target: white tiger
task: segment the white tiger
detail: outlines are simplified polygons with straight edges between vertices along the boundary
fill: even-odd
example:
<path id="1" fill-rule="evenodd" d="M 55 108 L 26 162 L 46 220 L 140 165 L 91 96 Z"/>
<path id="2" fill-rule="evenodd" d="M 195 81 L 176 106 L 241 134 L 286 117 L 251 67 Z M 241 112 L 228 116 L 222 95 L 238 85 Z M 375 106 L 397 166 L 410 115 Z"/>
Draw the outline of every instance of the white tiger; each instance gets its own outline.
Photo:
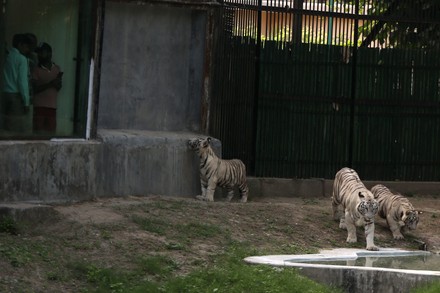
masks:
<path id="1" fill-rule="evenodd" d="M 219 158 L 214 152 L 210 145 L 211 137 L 206 138 L 195 138 L 188 141 L 189 146 L 197 153 L 200 159 L 200 176 L 202 195 L 197 197 L 199 200 L 214 201 L 214 193 L 217 186 L 223 187 L 227 189 L 227 196 L 226 200 L 229 201 L 234 197 L 234 187 L 237 185 L 241 196 L 241 202 L 247 202 L 249 191 L 246 180 L 246 168 L 243 162 L 239 159 L 225 160 Z"/>
<path id="2" fill-rule="evenodd" d="M 379 209 L 378 213 L 380 217 L 386 219 L 388 225 L 392 233 L 394 239 L 403 239 L 404 237 L 401 232 L 401 228 L 406 228 L 410 230 L 416 230 L 419 220 L 419 215 L 421 212 L 416 211 L 410 201 L 401 194 L 391 192 L 387 187 L 381 184 L 379 184 L 372 187 L 371 191 L 379 203 Z"/>
<path id="3" fill-rule="evenodd" d="M 374 218 L 378 211 L 378 203 L 374 198 L 373 194 L 364 186 L 357 173 L 352 169 L 345 167 L 340 170 L 336 173 L 333 186 L 332 201 L 333 218 L 340 221 L 339 227 L 342 229 L 347 229 L 348 235 L 346 241 L 350 243 L 357 242 L 356 226 L 365 226 L 366 244 L 366 250 L 376 250 L 380 249 L 374 244 Z M 342 207 L 342 212 L 340 211 L 340 207 Z"/>

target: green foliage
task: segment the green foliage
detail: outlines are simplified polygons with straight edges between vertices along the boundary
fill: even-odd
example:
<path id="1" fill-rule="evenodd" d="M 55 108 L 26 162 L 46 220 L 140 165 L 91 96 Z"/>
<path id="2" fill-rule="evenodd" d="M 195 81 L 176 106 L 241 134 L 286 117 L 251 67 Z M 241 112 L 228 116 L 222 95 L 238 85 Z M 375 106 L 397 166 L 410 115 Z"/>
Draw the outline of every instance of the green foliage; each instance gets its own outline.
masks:
<path id="1" fill-rule="evenodd" d="M 166 248 L 169 250 L 184 250 L 184 248 L 185 248 L 183 244 L 176 242 L 170 242 L 166 244 Z"/>
<path id="2" fill-rule="evenodd" d="M 178 269 L 177 263 L 173 260 L 163 256 L 145 256 L 140 258 L 135 262 L 136 266 L 134 269 L 124 270 L 117 268 L 105 268 L 89 263 L 75 263 L 70 266 L 78 279 L 86 278 L 89 286 L 85 292 L 177 292 L 189 293 L 194 292 L 268 292 L 302 292 L 324 293 L 337 291 L 318 284 L 298 274 L 297 270 L 293 268 L 281 268 L 262 265 L 249 265 L 242 260 L 249 255 L 258 255 L 258 252 L 244 244 L 230 243 L 226 253 L 216 256 L 208 267 L 203 267 L 185 276 L 179 277 L 171 277 L 173 271 Z"/>
<path id="3" fill-rule="evenodd" d="M 181 230 L 184 235 L 182 236 L 185 238 L 210 238 L 222 233 L 222 230 L 217 226 L 201 223 L 190 223 L 182 225 Z"/>
<path id="4" fill-rule="evenodd" d="M 213 267 L 196 271 L 187 276 L 171 280 L 163 286 L 165 292 L 224 292 L 299 292 L 304 293 L 311 292 L 315 293 L 324 292 L 338 292 L 318 284 L 298 274 L 297 270 L 293 268 L 283 268 L 260 265 L 249 265 L 244 262 L 242 258 L 254 254 L 242 247 L 231 245 L 226 254 L 216 261 Z"/>
<path id="5" fill-rule="evenodd" d="M 440 281 L 437 281 L 414 289 L 409 292 L 413 293 L 436 293 L 440 292 Z"/>
<path id="6" fill-rule="evenodd" d="M 105 268 L 97 266 L 93 264 L 83 263 L 74 263 L 70 264 L 70 268 L 75 272 L 76 278 L 81 279 L 85 278 L 89 284 L 88 289 L 84 292 L 109 292 L 113 293 L 128 292 L 158 292 L 158 286 L 153 282 L 143 278 L 141 275 L 130 271 L 126 271 L 114 268 Z"/>
<path id="7" fill-rule="evenodd" d="M 131 218 L 132 221 L 140 226 L 143 230 L 154 233 L 160 235 L 165 235 L 166 227 L 167 229 L 167 224 L 165 221 L 158 219 L 151 219 L 146 217 L 142 217 L 137 215 L 133 215 Z"/>
<path id="8" fill-rule="evenodd" d="M 15 267 L 21 267 L 25 265 L 31 261 L 32 259 L 32 251 L 33 251 L 32 247 L 30 247 L 26 245 L 17 245 L 13 246 L 7 245 L 3 245 L 1 246 L 0 247 L 0 255 L 8 260 L 9 260 L 10 264 Z"/>
<path id="9" fill-rule="evenodd" d="M 13 235 L 17 235 L 18 233 L 18 226 L 14 219 L 11 217 L 8 216 L 0 218 L 0 233 L 8 233 Z"/>
<path id="10" fill-rule="evenodd" d="M 373 1 L 373 6 L 370 10 L 370 14 L 390 16 L 395 19 L 408 20 L 414 20 L 409 22 L 401 21 L 380 22 L 376 20 L 371 21 L 367 21 L 359 29 L 365 36 L 374 30 L 375 32 L 373 39 L 379 41 L 380 44 L 385 44 L 389 47 L 422 48 L 437 48 L 440 44 L 440 26 L 437 21 L 440 9 L 440 2 L 436 0 L 405 0 L 401 1 L 389 0 L 383 1 Z"/>
<path id="11" fill-rule="evenodd" d="M 144 272 L 150 275 L 155 275 L 163 277 L 168 277 L 172 271 L 176 270 L 178 267 L 176 263 L 173 260 L 163 256 L 157 255 L 159 256 L 154 256 L 142 257 L 137 261 L 138 265 L 142 272 Z"/>

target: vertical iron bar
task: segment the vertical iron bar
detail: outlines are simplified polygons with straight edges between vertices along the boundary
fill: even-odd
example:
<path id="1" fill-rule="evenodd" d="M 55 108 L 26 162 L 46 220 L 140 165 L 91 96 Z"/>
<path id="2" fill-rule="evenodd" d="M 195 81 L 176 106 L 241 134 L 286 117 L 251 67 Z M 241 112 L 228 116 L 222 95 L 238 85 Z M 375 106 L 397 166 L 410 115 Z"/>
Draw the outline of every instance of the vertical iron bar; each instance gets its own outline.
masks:
<path id="1" fill-rule="evenodd" d="M 257 152 L 257 146 L 258 124 L 258 115 L 259 91 L 260 69 L 260 61 L 261 63 L 260 56 L 261 40 L 262 8 L 262 0 L 258 0 L 257 21 L 257 35 L 256 39 L 255 62 L 255 71 L 254 94 L 253 117 L 253 124 L 252 147 L 252 151 L 250 168 L 249 173 L 255 175 L 256 168 Z"/>
<path id="2" fill-rule="evenodd" d="M 327 31 L 328 29 L 327 38 L 327 43 L 328 45 L 332 45 L 333 35 L 333 18 L 334 17 L 330 16 L 328 18 L 328 24 Z M 334 8 L 334 0 L 330 0 L 329 3 L 329 11 L 332 12 L 333 12 Z"/>
<path id="3" fill-rule="evenodd" d="M 349 137 L 350 135 L 349 144 L 349 154 L 348 163 L 349 167 L 353 167 L 353 157 L 354 139 L 354 135 L 355 107 L 356 85 L 356 72 L 357 70 L 356 65 L 357 61 L 358 33 L 359 9 L 359 0 L 355 0 L 355 8 L 354 31 L 353 49 L 352 56 L 352 77 L 351 94 L 350 117 L 350 130 Z"/>

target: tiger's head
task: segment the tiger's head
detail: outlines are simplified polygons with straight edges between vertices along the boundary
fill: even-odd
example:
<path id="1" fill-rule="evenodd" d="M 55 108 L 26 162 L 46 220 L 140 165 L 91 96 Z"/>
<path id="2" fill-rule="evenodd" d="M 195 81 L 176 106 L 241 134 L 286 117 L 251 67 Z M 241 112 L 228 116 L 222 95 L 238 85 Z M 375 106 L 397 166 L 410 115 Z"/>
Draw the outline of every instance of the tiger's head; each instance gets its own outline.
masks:
<path id="1" fill-rule="evenodd" d="M 373 219 L 377 213 L 379 208 L 379 204 L 370 191 L 362 191 L 358 193 L 358 194 L 360 201 L 357 207 L 357 211 L 364 217 L 369 219 Z"/>
<path id="2" fill-rule="evenodd" d="M 419 214 L 420 212 L 413 210 L 409 210 L 405 211 L 402 211 L 401 214 L 401 220 L 405 223 L 405 227 L 406 227 L 411 230 L 415 230 L 417 227 L 419 220 Z"/>
<path id="3" fill-rule="evenodd" d="M 188 146 L 193 150 L 200 152 L 201 149 L 206 148 L 210 145 L 211 139 L 210 137 L 205 137 L 207 138 L 195 138 L 188 140 Z"/>

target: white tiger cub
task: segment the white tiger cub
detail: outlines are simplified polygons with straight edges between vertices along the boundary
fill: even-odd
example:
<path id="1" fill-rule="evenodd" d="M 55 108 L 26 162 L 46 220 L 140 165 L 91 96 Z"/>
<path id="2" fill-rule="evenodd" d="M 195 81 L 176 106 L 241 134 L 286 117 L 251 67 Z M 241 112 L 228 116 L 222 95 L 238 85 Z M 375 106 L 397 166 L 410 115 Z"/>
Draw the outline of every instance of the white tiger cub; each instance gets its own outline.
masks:
<path id="1" fill-rule="evenodd" d="M 374 198 L 373 194 L 364 186 L 357 173 L 352 169 L 345 167 L 340 170 L 336 173 L 333 186 L 332 201 L 333 218 L 340 221 L 339 227 L 342 229 L 347 229 L 348 234 L 347 241 L 350 243 L 357 242 L 356 226 L 365 226 L 366 245 L 366 249 L 375 251 L 380 249 L 374 244 L 374 218 L 378 211 L 378 203 Z M 341 205 L 343 212 L 341 213 L 340 209 Z"/>
<path id="2" fill-rule="evenodd" d="M 214 193 L 217 186 L 223 187 L 227 189 L 227 196 L 226 200 L 229 201 L 234 197 L 234 187 L 237 185 L 241 196 L 241 202 L 247 202 L 249 191 L 246 180 L 246 168 L 243 162 L 239 159 L 225 160 L 219 158 L 214 152 L 210 145 L 211 137 L 206 138 L 195 138 L 188 141 L 189 146 L 197 153 L 200 159 L 200 176 L 202 195 L 197 197 L 199 200 L 214 201 Z"/>
<path id="3" fill-rule="evenodd" d="M 416 211 L 410 201 L 401 194 L 391 192 L 387 187 L 381 184 L 379 184 L 372 187 L 371 191 L 379 203 L 379 209 L 378 213 L 380 217 L 386 219 L 388 225 L 392 233 L 394 239 L 403 239 L 404 237 L 401 232 L 401 228 L 407 228 L 410 230 L 416 230 L 419 220 L 419 215 L 421 212 Z"/>

